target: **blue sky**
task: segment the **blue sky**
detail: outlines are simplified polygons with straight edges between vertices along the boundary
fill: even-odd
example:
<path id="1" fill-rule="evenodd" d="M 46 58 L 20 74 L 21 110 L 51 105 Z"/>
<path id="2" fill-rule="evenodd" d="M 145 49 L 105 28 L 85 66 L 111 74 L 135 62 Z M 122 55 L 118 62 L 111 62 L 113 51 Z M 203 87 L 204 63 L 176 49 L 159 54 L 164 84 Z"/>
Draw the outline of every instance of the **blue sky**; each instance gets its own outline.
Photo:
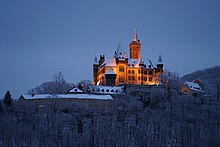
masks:
<path id="1" fill-rule="evenodd" d="M 17 1 L 13 0 L 7 1 L 1 0 L 0 4 L 0 94 L 3 98 L 6 90 L 10 90 L 15 99 L 21 94 L 25 93 L 30 89 L 46 81 L 50 81 L 55 73 L 60 71 L 64 74 L 66 81 L 75 83 L 81 80 L 86 79 L 92 80 L 92 64 L 95 56 L 99 56 L 99 54 L 105 54 L 109 57 L 113 56 L 119 42 L 122 42 L 123 49 L 128 53 L 128 46 L 133 36 L 135 27 L 142 44 L 141 53 L 144 60 L 150 59 L 155 63 L 161 53 L 166 69 L 179 73 L 181 76 L 199 69 L 205 68 L 220 64 L 220 1 L 218 0 L 148 0 L 120 0 L 122 1 L 114 0 L 109 1 L 105 0 L 82 0 L 78 1 L 70 0 L 41 0 L 35 1 L 25 0 Z"/>

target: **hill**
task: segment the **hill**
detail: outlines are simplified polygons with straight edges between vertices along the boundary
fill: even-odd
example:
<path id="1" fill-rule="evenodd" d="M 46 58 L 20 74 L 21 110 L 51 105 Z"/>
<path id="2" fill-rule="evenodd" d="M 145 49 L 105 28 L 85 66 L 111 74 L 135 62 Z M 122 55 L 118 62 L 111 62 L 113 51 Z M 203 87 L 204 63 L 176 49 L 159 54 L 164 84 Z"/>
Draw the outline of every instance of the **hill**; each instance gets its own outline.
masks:
<path id="1" fill-rule="evenodd" d="M 212 66 L 214 67 L 203 69 L 204 70 L 199 70 L 194 72 L 190 74 L 184 75 L 181 79 L 182 82 L 187 81 L 191 81 L 197 78 L 201 80 L 205 85 L 205 90 L 210 94 L 211 94 L 215 96 L 217 92 L 217 85 L 220 85 L 220 66 Z"/>
<path id="2" fill-rule="evenodd" d="M 27 146 L 36 147 L 42 146 L 46 147 L 91 146 L 105 146 L 109 147 L 116 146 L 136 147 L 143 146 L 220 146 L 220 102 L 208 97 L 192 97 L 188 95 L 180 95 L 174 91 L 171 92 L 164 89 L 153 88 L 153 87 L 144 90 L 144 88 L 132 86 L 125 95 L 115 95 L 114 98 L 107 107 L 87 108 L 83 103 L 80 105 L 74 102 L 59 103 L 53 99 L 49 102 L 44 102 L 45 108 L 33 101 L 26 103 L 19 101 L 15 102 L 13 106 L 0 112 L 0 146 L 7 147 Z M 92 101 L 88 101 L 87 104 L 92 104 Z"/>

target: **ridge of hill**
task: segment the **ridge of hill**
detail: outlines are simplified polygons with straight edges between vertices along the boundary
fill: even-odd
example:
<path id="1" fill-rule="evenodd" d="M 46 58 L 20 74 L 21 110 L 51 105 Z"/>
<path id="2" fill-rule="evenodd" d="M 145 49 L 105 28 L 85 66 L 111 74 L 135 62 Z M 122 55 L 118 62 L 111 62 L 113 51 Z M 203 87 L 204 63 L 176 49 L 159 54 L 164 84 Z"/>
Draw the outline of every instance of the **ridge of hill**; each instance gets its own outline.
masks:
<path id="1" fill-rule="evenodd" d="M 194 72 L 190 73 L 192 74 L 187 74 L 180 78 L 182 79 L 179 79 L 183 82 L 188 81 L 193 81 L 195 79 L 200 79 L 205 85 L 205 89 L 208 93 L 213 95 L 215 96 L 217 92 L 217 85 L 220 85 L 220 66 L 215 66 L 201 70 L 198 70 Z"/>

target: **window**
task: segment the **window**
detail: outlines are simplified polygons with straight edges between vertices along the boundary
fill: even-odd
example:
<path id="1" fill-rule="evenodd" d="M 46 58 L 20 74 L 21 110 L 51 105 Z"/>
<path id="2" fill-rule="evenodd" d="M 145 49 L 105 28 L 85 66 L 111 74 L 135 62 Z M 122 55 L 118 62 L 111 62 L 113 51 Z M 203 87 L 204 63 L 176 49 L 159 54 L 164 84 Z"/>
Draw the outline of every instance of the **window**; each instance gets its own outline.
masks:
<path id="1" fill-rule="evenodd" d="M 124 67 L 123 66 L 119 66 L 119 72 L 124 72 Z"/>
<path id="2" fill-rule="evenodd" d="M 147 75 L 147 70 L 144 70 L 144 75 Z"/>
<path id="3" fill-rule="evenodd" d="M 144 81 L 147 81 L 147 77 L 144 77 Z"/>
<path id="4" fill-rule="evenodd" d="M 124 82 L 125 80 L 124 76 L 119 76 L 119 82 Z"/>
<path id="5" fill-rule="evenodd" d="M 128 74 L 131 74 L 131 70 L 128 70 Z"/>
<path id="6" fill-rule="evenodd" d="M 135 79 L 135 77 L 133 75 L 132 78 L 133 82 Z"/>
<path id="7" fill-rule="evenodd" d="M 131 76 L 128 76 L 128 80 L 131 80 Z"/>
<path id="8" fill-rule="evenodd" d="M 148 74 L 151 75 L 153 74 L 152 71 L 149 71 Z"/>
<path id="9" fill-rule="evenodd" d="M 138 74 L 140 74 L 140 70 L 138 70 Z"/>
<path id="10" fill-rule="evenodd" d="M 138 80 L 140 80 L 140 76 L 138 76 Z"/>
<path id="11" fill-rule="evenodd" d="M 152 81 L 152 77 L 149 77 L 149 81 L 151 82 Z"/>
<path id="12" fill-rule="evenodd" d="M 143 76 L 141 76 L 141 80 L 143 80 Z"/>
<path id="13" fill-rule="evenodd" d="M 134 70 L 132 70 L 132 74 L 135 74 Z"/>
<path id="14" fill-rule="evenodd" d="M 143 74 L 143 70 L 141 70 L 141 74 Z"/>

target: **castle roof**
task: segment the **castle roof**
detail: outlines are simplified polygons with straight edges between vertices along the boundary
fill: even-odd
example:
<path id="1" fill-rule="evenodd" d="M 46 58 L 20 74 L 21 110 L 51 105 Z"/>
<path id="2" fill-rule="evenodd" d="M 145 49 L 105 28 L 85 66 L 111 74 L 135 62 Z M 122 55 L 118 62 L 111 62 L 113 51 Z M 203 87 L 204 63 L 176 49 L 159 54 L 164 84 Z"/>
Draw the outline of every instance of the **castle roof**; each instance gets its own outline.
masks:
<path id="1" fill-rule="evenodd" d="M 98 64 L 97 56 L 96 58 L 95 56 L 94 63 L 94 64 Z"/>
<path id="2" fill-rule="evenodd" d="M 25 99 L 57 99 L 62 98 L 66 99 L 64 98 L 80 99 L 91 99 L 106 100 L 112 100 L 113 98 L 109 95 L 103 95 L 87 94 L 37 94 L 35 95 L 24 95 L 20 96 L 23 97 Z"/>
<path id="3" fill-rule="evenodd" d="M 140 61 L 139 59 L 128 59 L 128 65 L 130 65 L 132 67 L 139 67 Z"/>
<path id="4" fill-rule="evenodd" d="M 158 63 L 162 63 L 163 61 L 162 62 L 162 58 L 161 53 L 158 59 Z"/>
<path id="5" fill-rule="evenodd" d="M 116 73 L 110 68 L 106 74 L 104 75 L 116 75 Z"/>
<path id="6" fill-rule="evenodd" d="M 116 61 L 116 59 L 114 58 L 108 58 L 110 59 L 106 59 L 102 65 L 101 66 L 101 67 L 106 66 L 111 66 L 109 67 L 116 66 L 117 66 Z"/>
<path id="7" fill-rule="evenodd" d="M 136 29 L 134 33 L 133 41 L 138 41 L 138 37 Z"/>
<path id="8" fill-rule="evenodd" d="M 202 87 L 198 84 L 193 82 L 189 82 L 187 81 L 183 84 L 186 84 L 189 88 L 191 90 L 202 92 L 203 92 L 203 91 Z"/>
<path id="9" fill-rule="evenodd" d="M 68 92 L 71 93 L 83 93 L 83 91 L 75 87 L 75 88 L 72 89 Z"/>
<path id="10" fill-rule="evenodd" d="M 124 88 L 124 86 L 97 86 L 93 85 L 89 87 L 89 88 L 92 93 L 103 94 L 124 94 L 123 90 Z"/>

